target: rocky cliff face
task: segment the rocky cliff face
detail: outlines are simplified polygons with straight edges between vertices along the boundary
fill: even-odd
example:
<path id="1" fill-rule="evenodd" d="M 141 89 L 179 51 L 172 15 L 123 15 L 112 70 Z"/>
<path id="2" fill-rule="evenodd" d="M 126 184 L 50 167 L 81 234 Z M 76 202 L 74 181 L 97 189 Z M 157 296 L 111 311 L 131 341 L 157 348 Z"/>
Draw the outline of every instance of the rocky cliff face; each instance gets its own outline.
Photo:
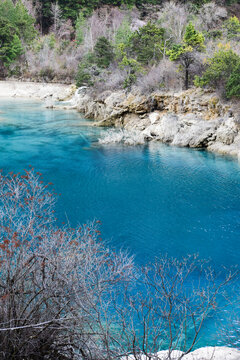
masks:
<path id="1" fill-rule="evenodd" d="M 230 106 L 231 104 L 221 102 L 215 93 L 204 91 L 200 89 L 193 89 L 179 93 L 155 93 L 148 96 L 131 93 L 127 94 L 123 91 L 102 93 L 101 97 L 94 98 L 86 89 L 79 89 L 75 99 L 75 104 L 79 112 L 84 113 L 86 117 L 94 119 L 97 126 L 112 126 L 124 128 L 127 130 L 141 133 L 146 141 L 159 141 L 177 146 L 204 148 L 224 154 L 228 154 L 240 157 L 240 116 L 238 111 L 237 103 L 234 108 Z"/>

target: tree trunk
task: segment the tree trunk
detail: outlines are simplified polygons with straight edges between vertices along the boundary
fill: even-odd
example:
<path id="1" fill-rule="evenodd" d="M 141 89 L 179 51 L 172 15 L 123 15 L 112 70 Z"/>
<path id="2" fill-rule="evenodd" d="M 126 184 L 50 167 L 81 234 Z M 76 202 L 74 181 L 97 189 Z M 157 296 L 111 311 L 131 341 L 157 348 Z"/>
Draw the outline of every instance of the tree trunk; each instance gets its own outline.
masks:
<path id="1" fill-rule="evenodd" d="M 189 88 L 189 69 L 190 68 L 186 67 L 185 76 L 185 89 L 188 90 Z"/>

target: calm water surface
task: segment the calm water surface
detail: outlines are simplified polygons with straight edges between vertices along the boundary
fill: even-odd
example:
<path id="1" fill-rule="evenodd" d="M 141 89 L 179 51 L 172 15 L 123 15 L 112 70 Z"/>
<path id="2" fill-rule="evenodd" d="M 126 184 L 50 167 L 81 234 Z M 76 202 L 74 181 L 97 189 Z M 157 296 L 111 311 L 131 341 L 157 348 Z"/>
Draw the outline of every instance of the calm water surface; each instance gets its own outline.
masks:
<path id="1" fill-rule="evenodd" d="M 199 252 L 201 257 L 212 259 L 216 267 L 224 264 L 228 266 L 240 263 L 239 243 L 240 235 L 240 167 L 237 161 L 201 151 L 169 147 L 158 143 L 142 146 L 129 147 L 120 144 L 114 145 L 100 145 L 97 140 L 104 136 L 105 130 L 92 127 L 91 123 L 75 112 L 45 109 L 41 103 L 18 100 L 4 100 L 0 99 L 0 167 L 6 171 L 21 171 L 31 165 L 44 174 L 44 180 L 53 182 L 56 191 L 61 194 L 57 206 L 57 215 L 60 223 L 67 220 L 74 226 L 89 220 L 98 219 L 102 221 L 102 235 L 112 246 L 126 248 L 135 255 L 138 262 L 145 262 L 162 253 L 178 256 Z M 204 342 L 212 343 L 211 325 Z"/>

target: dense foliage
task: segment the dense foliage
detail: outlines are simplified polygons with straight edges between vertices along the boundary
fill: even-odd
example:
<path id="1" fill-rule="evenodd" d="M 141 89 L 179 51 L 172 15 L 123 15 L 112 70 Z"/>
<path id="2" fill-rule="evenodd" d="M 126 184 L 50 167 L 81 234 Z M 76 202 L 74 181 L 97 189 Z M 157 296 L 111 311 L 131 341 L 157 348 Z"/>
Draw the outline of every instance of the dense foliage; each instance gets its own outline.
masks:
<path id="1" fill-rule="evenodd" d="M 129 49 L 128 51 L 131 56 L 135 57 L 137 61 L 141 63 L 146 65 L 152 62 L 156 62 L 162 58 L 162 53 L 164 34 L 164 29 L 155 25 L 155 24 L 148 22 L 147 24 L 136 31 L 130 36 L 129 41 Z"/>
<path id="2" fill-rule="evenodd" d="M 9 67 L 9 66 L 15 59 L 21 55 L 23 50 L 22 47 L 21 42 L 18 36 L 15 32 L 15 28 L 6 20 L 4 18 L 0 18 L 0 39 L 1 43 L 0 56 L 0 67 L 1 71 L 4 71 L 4 69 Z"/>
<path id="3" fill-rule="evenodd" d="M 59 4 L 63 12 L 65 18 L 70 18 L 74 20 L 76 19 L 80 10 L 84 10 L 85 14 L 89 14 L 95 9 L 101 7 L 105 5 L 116 6 L 120 7 L 121 6 L 126 6 L 131 7 L 135 6 L 139 8 L 142 8 L 147 5 L 162 5 L 164 2 L 164 0 L 59 0 Z M 47 0 L 42 2 L 42 13 L 43 21 L 46 26 L 49 21 L 51 11 L 50 11 L 52 3 L 55 3 L 55 0 Z M 211 0 L 180 0 L 179 3 L 188 3 L 198 8 L 207 3 Z M 239 0 L 226 0 L 226 4 L 230 4 L 239 2 Z"/>
<path id="4" fill-rule="evenodd" d="M 226 94 L 229 98 L 233 96 L 240 97 L 240 75 L 239 71 L 240 67 L 240 56 L 231 50 L 225 49 L 221 49 L 214 54 L 214 55 L 208 62 L 207 67 L 202 77 L 196 77 L 195 84 L 201 86 L 211 85 L 215 88 L 223 88 Z"/>
<path id="5" fill-rule="evenodd" d="M 23 52 L 23 48 L 24 44 L 29 43 L 35 36 L 36 32 L 33 26 L 34 20 L 28 13 L 26 9 L 23 4 L 19 0 L 15 6 L 11 0 L 5 0 L 0 3 L 0 42 L 1 46 L 0 51 L 0 71 L 3 76 L 6 69 L 8 69 L 12 62 L 16 60 Z"/>
<path id="6" fill-rule="evenodd" d="M 16 35 L 24 41 L 28 42 L 32 40 L 36 34 L 36 32 L 33 26 L 35 21 L 33 17 L 29 15 L 27 10 L 21 1 L 17 1 L 15 5 L 11 0 L 3 0 L 0 4 L 0 17 L 9 23 L 15 30 Z"/>
<path id="7" fill-rule="evenodd" d="M 114 57 L 113 49 L 111 44 L 110 43 L 107 38 L 103 37 L 99 37 L 95 45 L 94 49 L 94 53 L 96 60 L 96 64 L 101 68 L 105 68 L 109 67 L 110 63 L 113 61 Z"/>
<path id="8" fill-rule="evenodd" d="M 232 70 L 229 78 L 226 85 L 226 94 L 228 98 L 236 97 L 240 98 L 240 57 L 237 62 L 237 63 Z"/>

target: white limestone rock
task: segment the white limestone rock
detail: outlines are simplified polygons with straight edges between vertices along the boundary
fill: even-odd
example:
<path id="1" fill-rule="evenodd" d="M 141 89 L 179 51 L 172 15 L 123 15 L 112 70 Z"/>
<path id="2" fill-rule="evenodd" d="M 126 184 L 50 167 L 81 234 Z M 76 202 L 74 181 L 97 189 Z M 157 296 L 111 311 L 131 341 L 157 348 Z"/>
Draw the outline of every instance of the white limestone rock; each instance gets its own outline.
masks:
<path id="1" fill-rule="evenodd" d="M 181 351 L 175 350 L 171 352 L 171 357 L 169 357 L 169 351 L 161 351 L 151 356 L 151 360 L 208 360 L 240 360 L 240 350 L 234 349 L 227 347 L 203 347 L 192 352 L 184 356 Z M 146 360 L 150 360 L 150 358 L 140 354 L 137 356 L 137 360 Z M 122 360 L 136 360 L 136 358 L 132 355 L 128 355 L 130 356 L 122 357 Z"/>
<path id="2" fill-rule="evenodd" d="M 205 347 L 196 350 L 183 357 L 183 360 L 240 360 L 240 351 L 236 349 L 232 349 L 227 347 Z"/>
<path id="3" fill-rule="evenodd" d="M 156 360 L 168 360 L 169 358 L 169 351 L 167 350 L 163 351 L 161 351 L 156 354 L 157 356 Z M 176 360 L 180 359 L 181 355 L 182 357 L 183 352 L 178 350 L 173 350 L 171 353 L 171 360 Z"/>
<path id="4" fill-rule="evenodd" d="M 216 126 L 215 122 L 207 122 L 203 120 L 195 120 L 190 124 L 183 121 L 181 123 L 180 131 L 176 135 L 173 140 L 172 145 L 179 146 L 200 148 L 207 147 L 209 142 L 214 140 L 215 136 Z"/>
<path id="5" fill-rule="evenodd" d="M 113 109 L 120 104 L 126 99 L 126 95 L 125 92 L 121 91 L 111 93 L 108 97 L 105 98 L 104 103 L 105 103 L 107 108 Z"/>
<path id="6" fill-rule="evenodd" d="M 238 133 L 238 127 L 237 125 L 232 118 L 230 118 L 225 121 L 221 123 L 217 130 L 216 135 L 216 141 L 218 141 L 222 143 L 227 145 L 231 145 L 234 141 L 234 140 Z"/>
<path id="7" fill-rule="evenodd" d="M 149 114 L 149 119 L 152 125 L 153 124 L 154 124 L 159 121 L 160 117 L 160 113 L 157 111 L 153 112 Z"/>
<path id="8" fill-rule="evenodd" d="M 165 114 L 167 115 L 163 115 L 161 119 L 155 125 L 155 123 L 151 125 L 144 130 L 144 134 L 147 136 L 154 137 L 154 138 L 163 142 L 170 143 L 173 141 L 175 136 L 176 136 L 180 129 L 180 124 L 176 115 L 172 114 Z"/>

